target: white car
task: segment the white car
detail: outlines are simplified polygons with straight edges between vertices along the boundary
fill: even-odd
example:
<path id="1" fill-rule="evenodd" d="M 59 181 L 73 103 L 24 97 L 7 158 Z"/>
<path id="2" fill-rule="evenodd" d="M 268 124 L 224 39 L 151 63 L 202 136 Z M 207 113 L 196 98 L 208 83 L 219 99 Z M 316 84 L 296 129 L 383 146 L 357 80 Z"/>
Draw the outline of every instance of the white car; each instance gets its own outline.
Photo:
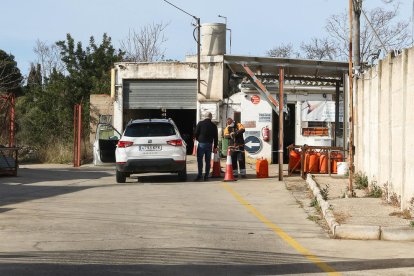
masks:
<path id="1" fill-rule="evenodd" d="M 117 145 L 115 153 L 116 161 L 116 181 L 119 183 L 125 183 L 127 177 L 133 174 L 139 173 L 160 172 L 164 173 L 168 172 L 173 173 L 177 173 L 181 180 L 185 181 L 187 176 L 186 163 L 186 145 L 172 119 L 142 119 L 132 121 L 127 125 L 123 134 Z"/>

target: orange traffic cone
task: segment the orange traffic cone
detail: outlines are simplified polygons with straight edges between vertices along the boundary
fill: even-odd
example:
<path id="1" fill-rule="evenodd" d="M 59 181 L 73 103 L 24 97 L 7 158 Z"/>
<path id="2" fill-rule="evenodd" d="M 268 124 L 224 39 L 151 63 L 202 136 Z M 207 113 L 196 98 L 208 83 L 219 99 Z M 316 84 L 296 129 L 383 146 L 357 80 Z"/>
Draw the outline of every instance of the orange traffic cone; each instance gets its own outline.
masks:
<path id="1" fill-rule="evenodd" d="M 212 153 L 213 159 L 212 157 L 213 162 L 212 169 L 213 167 L 212 174 L 212 178 L 216 178 L 221 177 L 220 171 L 221 169 L 220 164 L 219 153 Z"/>
<path id="2" fill-rule="evenodd" d="M 195 156 L 197 155 L 197 151 L 198 141 L 197 142 L 194 138 L 194 141 L 193 139 L 194 143 L 192 155 Z"/>
<path id="3" fill-rule="evenodd" d="M 231 155 L 230 149 L 228 149 L 227 156 L 226 166 L 226 170 L 224 180 L 225 182 L 232 181 L 236 181 L 235 177 L 234 179 L 233 171 Z"/>

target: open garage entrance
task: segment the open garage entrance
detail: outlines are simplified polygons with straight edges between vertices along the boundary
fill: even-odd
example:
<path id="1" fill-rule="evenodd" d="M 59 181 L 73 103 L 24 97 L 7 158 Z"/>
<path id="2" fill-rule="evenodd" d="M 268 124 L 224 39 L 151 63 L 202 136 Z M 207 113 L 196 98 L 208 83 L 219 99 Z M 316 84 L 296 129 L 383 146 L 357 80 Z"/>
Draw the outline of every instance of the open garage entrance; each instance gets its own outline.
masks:
<path id="1" fill-rule="evenodd" d="M 196 124 L 197 88 L 197 82 L 193 79 L 134 79 L 130 80 L 124 80 L 123 84 L 124 108 L 123 117 L 124 126 L 132 119 L 161 118 L 170 118 L 174 120 L 183 138 L 187 144 L 187 153 L 191 155 L 193 147 L 193 135 Z"/>

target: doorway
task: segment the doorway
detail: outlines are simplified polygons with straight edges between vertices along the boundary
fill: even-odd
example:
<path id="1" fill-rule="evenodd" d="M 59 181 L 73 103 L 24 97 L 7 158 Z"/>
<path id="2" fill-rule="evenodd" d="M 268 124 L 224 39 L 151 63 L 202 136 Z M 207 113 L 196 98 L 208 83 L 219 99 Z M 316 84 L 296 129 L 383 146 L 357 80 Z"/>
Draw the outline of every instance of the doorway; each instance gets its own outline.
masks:
<path id="1" fill-rule="evenodd" d="M 283 154 L 283 163 L 288 163 L 288 155 L 287 146 L 295 143 L 295 126 L 296 122 L 295 113 L 295 104 L 287 104 L 288 112 L 283 114 L 284 118 L 283 122 L 284 122 L 283 128 L 284 128 Z M 272 125 L 272 137 L 273 141 L 272 148 L 272 164 L 278 164 L 279 160 L 279 156 L 278 152 L 279 148 L 279 117 L 274 110 L 272 112 L 272 116 L 273 120 Z"/>

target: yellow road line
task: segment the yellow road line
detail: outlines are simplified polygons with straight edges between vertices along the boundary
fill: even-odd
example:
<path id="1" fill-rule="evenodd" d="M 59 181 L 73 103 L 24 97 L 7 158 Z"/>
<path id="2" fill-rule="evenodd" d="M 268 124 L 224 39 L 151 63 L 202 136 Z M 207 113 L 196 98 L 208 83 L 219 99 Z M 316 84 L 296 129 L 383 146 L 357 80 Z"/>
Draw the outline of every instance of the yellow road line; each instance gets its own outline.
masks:
<path id="1" fill-rule="evenodd" d="M 332 267 L 325 263 L 294 239 L 285 232 L 279 227 L 273 223 L 263 215 L 260 212 L 244 199 L 226 183 L 223 183 L 224 188 L 231 194 L 244 206 L 254 215 L 274 232 L 291 246 L 297 251 L 304 256 L 313 263 L 320 268 L 329 275 L 342 275 L 335 271 Z"/>

